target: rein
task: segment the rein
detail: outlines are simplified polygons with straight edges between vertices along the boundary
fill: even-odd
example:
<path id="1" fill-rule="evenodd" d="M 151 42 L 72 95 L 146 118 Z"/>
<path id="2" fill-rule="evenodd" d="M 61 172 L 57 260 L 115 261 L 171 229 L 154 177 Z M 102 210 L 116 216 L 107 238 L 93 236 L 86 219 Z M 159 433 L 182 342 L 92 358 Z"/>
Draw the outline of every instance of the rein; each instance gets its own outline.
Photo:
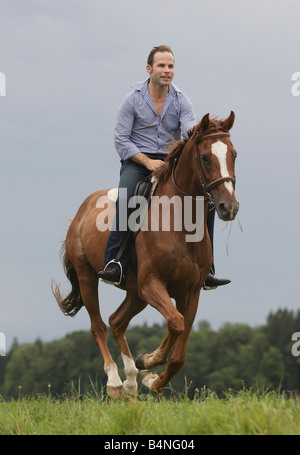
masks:
<path id="1" fill-rule="evenodd" d="M 195 158 L 199 172 L 200 179 L 200 183 L 203 190 L 205 200 L 213 200 L 213 199 L 210 193 L 211 189 L 220 184 L 225 182 L 230 181 L 235 185 L 236 179 L 233 177 L 227 176 L 213 181 L 207 184 L 203 171 L 200 160 L 200 156 L 198 148 L 198 144 L 203 141 L 210 138 L 221 137 L 230 137 L 230 134 L 226 132 L 215 132 L 217 133 L 212 133 L 205 135 L 198 140 L 195 144 Z M 197 197 L 192 196 L 187 193 L 179 188 L 176 184 L 174 176 L 174 173 L 178 160 L 176 157 L 172 171 L 172 181 L 175 188 L 182 194 L 190 197 L 195 200 Z"/>

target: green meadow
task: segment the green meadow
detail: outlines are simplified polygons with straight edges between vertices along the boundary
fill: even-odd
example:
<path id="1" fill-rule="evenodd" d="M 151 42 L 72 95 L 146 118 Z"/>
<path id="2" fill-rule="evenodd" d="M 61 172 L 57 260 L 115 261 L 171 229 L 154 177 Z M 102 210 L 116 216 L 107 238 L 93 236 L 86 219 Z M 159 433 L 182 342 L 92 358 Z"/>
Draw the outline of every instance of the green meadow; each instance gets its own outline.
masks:
<path id="1" fill-rule="evenodd" d="M 217 397 L 214 393 L 204 390 L 195 395 L 194 399 L 189 399 L 186 394 L 172 397 L 167 399 L 150 395 L 143 395 L 135 399 L 130 398 L 117 400 L 113 400 L 104 395 L 69 396 L 56 398 L 50 394 L 32 397 L 28 396 L 9 401 L 0 400 L 0 435 L 159 435 L 300 435 L 300 400 L 296 395 L 278 394 L 274 391 L 261 394 L 243 390 L 236 393 L 230 392 L 222 398 Z"/>

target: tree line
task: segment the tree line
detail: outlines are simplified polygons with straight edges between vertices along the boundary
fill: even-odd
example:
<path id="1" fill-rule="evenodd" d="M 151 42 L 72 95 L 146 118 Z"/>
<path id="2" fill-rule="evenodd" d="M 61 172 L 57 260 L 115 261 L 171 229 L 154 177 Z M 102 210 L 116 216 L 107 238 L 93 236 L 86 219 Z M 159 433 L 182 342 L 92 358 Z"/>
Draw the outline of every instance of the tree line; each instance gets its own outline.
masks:
<path id="1" fill-rule="evenodd" d="M 220 395 L 229 389 L 238 390 L 242 388 L 278 389 L 296 392 L 300 391 L 300 360 L 294 334 L 300 331 L 300 310 L 295 313 L 286 309 L 280 309 L 276 312 L 269 314 L 266 324 L 256 327 L 240 323 L 236 324 L 226 323 L 218 331 L 213 330 L 207 321 L 201 321 L 196 329 L 191 330 L 184 367 L 171 381 L 170 390 L 181 392 L 186 389 L 189 396 L 193 397 L 196 391 L 206 388 Z M 43 342 L 39 339 L 32 343 L 20 344 L 15 340 L 6 357 L 0 357 L 0 395 L 5 399 L 15 398 L 27 394 L 51 393 L 59 395 L 68 394 L 74 389 L 82 393 L 100 391 L 106 384 L 106 376 L 103 370 L 103 360 L 99 351 L 94 342 L 90 331 L 78 331 L 67 335 L 61 339 L 48 342 Z M 152 352 L 161 342 L 167 332 L 166 326 L 157 324 L 151 326 L 145 325 L 132 327 L 127 330 L 127 340 L 134 358 L 143 353 Z M 111 354 L 118 366 L 120 376 L 124 380 L 122 359 L 109 330 L 108 335 L 108 344 Z M 159 373 L 165 367 L 160 367 L 154 370 Z M 142 393 L 146 393 L 146 389 L 142 388 Z"/>

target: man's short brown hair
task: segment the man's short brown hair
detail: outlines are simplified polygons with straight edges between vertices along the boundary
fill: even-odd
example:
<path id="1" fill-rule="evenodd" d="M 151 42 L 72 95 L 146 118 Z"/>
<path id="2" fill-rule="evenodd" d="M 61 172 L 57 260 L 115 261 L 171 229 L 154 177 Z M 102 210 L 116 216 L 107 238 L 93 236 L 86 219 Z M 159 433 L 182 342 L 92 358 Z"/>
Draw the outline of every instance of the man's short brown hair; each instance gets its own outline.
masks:
<path id="1" fill-rule="evenodd" d="M 147 64 L 151 66 L 153 66 L 154 57 L 157 52 L 168 52 L 172 54 L 174 58 L 174 56 L 173 52 L 169 46 L 165 45 L 159 45 L 161 46 L 157 46 L 152 49 L 148 57 Z"/>

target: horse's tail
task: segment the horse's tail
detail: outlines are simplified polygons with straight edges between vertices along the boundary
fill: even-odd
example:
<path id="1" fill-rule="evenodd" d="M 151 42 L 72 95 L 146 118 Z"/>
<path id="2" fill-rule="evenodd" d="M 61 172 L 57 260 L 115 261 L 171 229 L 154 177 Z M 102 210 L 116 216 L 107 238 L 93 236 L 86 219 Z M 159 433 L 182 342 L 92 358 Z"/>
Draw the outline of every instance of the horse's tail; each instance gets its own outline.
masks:
<path id="1" fill-rule="evenodd" d="M 51 285 L 53 293 L 60 308 L 64 314 L 69 316 L 74 317 L 84 304 L 81 295 L 80 290 L 79 283 L 76 271 L 72 263 L 67 254 L 65 247 L 65 241 L 62 246 L 61 253 L 64 270 L 67 277 L 71 283 L 72 286 L 71 291 L 66 297 L 63 297 L 60 291 L 60 287 L 53 279 Z"/>

